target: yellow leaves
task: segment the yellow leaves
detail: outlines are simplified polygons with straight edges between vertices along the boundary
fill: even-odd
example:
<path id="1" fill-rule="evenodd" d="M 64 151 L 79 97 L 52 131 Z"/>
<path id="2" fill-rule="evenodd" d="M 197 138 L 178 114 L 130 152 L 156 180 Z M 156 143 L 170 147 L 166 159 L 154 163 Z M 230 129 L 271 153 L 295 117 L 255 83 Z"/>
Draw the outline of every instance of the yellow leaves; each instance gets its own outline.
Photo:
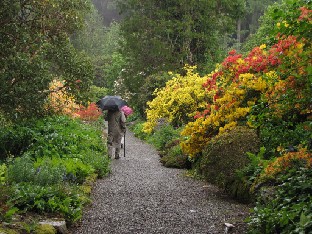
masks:
<path id="1" fill-rule="evenodd" d="M 193 122 L 189 122 L 181 133 L 181 135 L 188 138 L 182 141 L 181 146 L 184 152 L 190 155 L 191 157 L 202 150 L 205 145 L 209 142 L 211 138 L 225 133 L 231 130 L 238 125 L 238 122 L 244 120 L 247 122 L 247 116 L 250 112 L 251 108 L 260 96 L 255 95 L 260 91 L 261 93 L 266 91 L 269 85 L 268 82 L 268 77 L 276 78 L 278 76 L 273 72 L 268 72 L 263 78 L 260 74 L 248 73 L 243 73 L 239 75 L 237 82 L 233 82 L 233 77 L 229 74 L 223 75 L 218 77 L 217 88 L 207 93 L 214 96 L 213 103 L 210 105 L 209 114 L 204 117 L 197 119 Z M 261 46 L 264 50 L 265 45 Z"/>
<path id="2" fill-rule="evenodd" d="M 247 105 L 250 107 L 253 107 L 251 106 L 255 105 L 255 101 L 247 101 Z"/>
<path id="3" fill-rule="evenodd" d="M 183 135 L 184 137 L 180 145 L 183 151 L 189 155 L 191 157 L 195 156 L 196 154 L 200 152 L 204 145 L 206 145 L 210 138 L 206 136 L 206 125 L 205 121 L 207 121 L 203 118 L 198 118 L 193 122 L 189 122 L 185 127 L 181 133 L 182 137 Z"/>

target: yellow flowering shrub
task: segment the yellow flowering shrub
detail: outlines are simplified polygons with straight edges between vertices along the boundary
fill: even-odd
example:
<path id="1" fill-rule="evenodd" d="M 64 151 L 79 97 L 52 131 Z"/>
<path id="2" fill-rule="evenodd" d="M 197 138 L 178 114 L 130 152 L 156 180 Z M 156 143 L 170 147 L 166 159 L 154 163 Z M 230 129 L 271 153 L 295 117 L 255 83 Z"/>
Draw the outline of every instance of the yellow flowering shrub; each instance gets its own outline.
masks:
<path id="1" fill-rule="evenodd" d="M 46 106 L 46 108 L 55 113 L 59 114 L 63 114 L 74 117 L 78 117 L 77 116 L 76 112 L 80 110 L 80 106 L 75 102 L 75 99 L 73 95 L 69 94 L 66 90 L 64 85 L 64 81 L 57 80 L 55 79 L 50 83 L 49 90 L 50 94 L 49 94 Z"/>
<path id="2" fill-rule="evenodd" d="M 172 79 L 168 81 L 164 87 L 154 91 L 155 98 L 151 101 L 147 103 L 148 108 L 146 112 L 147 120 L 144 124 L 143 132 L 151 133 L 154 129 L 159 119 L 163 118 L 174 126 L 180 126 L 188 122 L 195 116 L 198 111 L 205 109 L 207 102 L 207 95 L 203 86 L 204 82 L 206 82 L 206 78 L 201 76 L 193 70 L 197 67 L 185 66 L 186 74 L 183 76 L 179 74 L 175 74 Z"/>

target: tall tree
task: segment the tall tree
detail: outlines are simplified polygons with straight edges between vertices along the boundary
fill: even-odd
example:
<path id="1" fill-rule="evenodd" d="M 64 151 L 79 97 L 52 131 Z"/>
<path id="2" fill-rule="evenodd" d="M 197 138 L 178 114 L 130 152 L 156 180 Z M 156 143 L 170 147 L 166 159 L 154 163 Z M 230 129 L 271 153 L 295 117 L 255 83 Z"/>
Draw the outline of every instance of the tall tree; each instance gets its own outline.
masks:
<path id="1" fill-rule="evenodd" d="M 245 15 L 241 15 L 237 24 L 237 37 L 238 49 L 239 49 L 241 44 L 245 42 L 248 37 L 256 32 L 260 25 L 260 23 L 259 19 L 262 17 L 268 6 L 272 5 L 274 2 L 278 2 L 280 0 L 265 0 L 261 1 L 255 0 L 246 0 L 246 10 Z"/>
<path id="2" fill-rule="evenodd" d="M 124 75 L 126 84 L 134 94 L 140 92 L 140 87 L 147 76 L 162 71 L 181 69 L 186 64 L 195 64 L 199 67 L 199 71 L 213 67 L 214 63 L 219 61 L 222 57 L 228 36 L 235 32 L 236 20 L 240 12 L 243 12 L 245 7 L 245 0 L 164 0 L 160 1 L 154 0 L 119 0 L 119 6 L 121 11 L 124 15 L 121 28 L 125 41 L 122 52 L 129 60 L 127 68 Z"/>
<path id="3" fill-rule="evenodd" d="M 102 20 L 105 26 L 109 27 L 112 22 L 119 22 L 122 17 L 118 12 L 115 0 L 92 0 L 95 6 L 98 10 L 101 16 L 102 16 Z"/>
<path id="4" fill-rule="evenodd" d="M 86 21 L 84 29 L 74 34 L 71 38 L 74 45 L 78 50 L 83 51 L 91 58 L 93 65 L 95 69 L 95 78 L 93 84 L 99 87 L 103 87 L 108 88 L 110 93 L 114 93 L 114 82 L 118 79 L 120 74 L 123 67 L 123 59 L 118 50 L 120 47 L 120 41 L 122 41 L 122 38 L 120 34 L 120 28 L 119 23 L 113 21 L 109 26 L 105 26 L 101 15 L 97 8 L 93 6 L 90 13 L 86 18 Z"/>
<path id="5" fill-rule="evenodd" d="M 81 28 L 84 22 L 84 18 L 89 9 L 90 4 L 90 0 L 47 0 L 43 1 L 29 0 L 1 0 L 0 5 L 0 98 L 0 110 L 13 118 L 17 120 L 24 117 L 30 117 L 43 114 L 44 106 L 48 92 L 48 86 L 51 80 L 56 78 L 65 80 L 65 88 L 79 96 L 85 87 L 87 87 L 92 76 L 91 64 L 71 46 L 69 39 L 69 35 Z"/>

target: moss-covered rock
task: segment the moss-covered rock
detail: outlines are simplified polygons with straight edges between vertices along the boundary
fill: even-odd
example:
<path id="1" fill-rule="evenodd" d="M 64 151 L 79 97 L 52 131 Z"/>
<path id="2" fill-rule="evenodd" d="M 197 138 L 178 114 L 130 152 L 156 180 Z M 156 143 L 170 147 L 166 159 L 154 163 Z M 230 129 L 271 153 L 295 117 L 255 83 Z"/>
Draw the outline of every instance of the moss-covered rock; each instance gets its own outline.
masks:
<path id="1" fill-rule="evenodd" d="M 201 157 L 197 161 L 195 166 L 198 171 L 207 181 L 212 183 L 223 189 L 233 197 L 243 200 L 249 200 L 249 188 L 242 178 L 240 178 L 236 175 L 236 171 L 244 168 L 249 163 L 249 159 L 246 153 L 248 152 L 255 153 L 260 149 L 260 141 L 256 133 L 256 131 L 247 127 L 239 126 L 229 132 L 214 138 L 205 148 Z"/>
<path id="2" fill-rule="evenodd" d="M 38 225 L 34 232 L 36 234 L 56 234 L 57 232 L 56 230 L 52 225 L 48 224 L 41 224 L 39 225 Z"/>
<path id="3" fill-rule="evenodd" d="M 18 234 L 19 232 L 15 230 L 7 228 L 4 228 L 0 226 L 0 233 L 3 234 Z"/>

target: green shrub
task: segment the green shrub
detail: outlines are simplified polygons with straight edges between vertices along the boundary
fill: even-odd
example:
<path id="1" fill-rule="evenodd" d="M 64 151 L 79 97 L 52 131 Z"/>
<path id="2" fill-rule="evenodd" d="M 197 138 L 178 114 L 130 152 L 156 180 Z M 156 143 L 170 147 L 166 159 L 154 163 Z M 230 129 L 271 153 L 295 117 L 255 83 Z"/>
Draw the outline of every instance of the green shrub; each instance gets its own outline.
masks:
<path id="1" fill-rule="evenodd" d="M 168 142 L 170 142 L 175 139 L 178 139 L 180 135 L 180 129 L 175 129 L 172 125 L 168 124 L 163 124 L 165 125 L 160 126 L 153 134 L 148 137 L 147 142 L 153 145 L 159 151 L 164 151 Z"/>
<path id="2" fill-rule="evenodd" d="M 36 213 L 53 213 L 64 216 L 68 221 L 73 222 L 81 218 L 83 204 L 89 201 L 84 190 L 83 184 L 89 176 L 93 177 L 106 175 L 109 170 L 109 159 L 105 155 L 107 151 L 102 137 L 102 133 L 99 125 L 85 124 L 78 120 L 73 120 L 67 117 L 55 116 L 27 123 L 27 125 L 15 126 L 17 132 L 22 128 L 21 132 L 26 132 L 25 129 L 29 129 L 29 141 L 25 141 L 24 149 L 28 149 L 22 155 L 8 158 L 7 162 L 6 169 L 1 166 L 0 173 L 1 182 L 0 186 L 9 185 L 9 189 L 1 189 L 0 204 L 0 220 L 7 220 L 12 217 L 17 210 L 21 213 L 33 212 Z M 24 134 L 9 134 L 6 136 L 19 136 Z M 79 188 L 76 184 L 80 184 Z"/>
<path id="3" fill-rule="evenodd" d="M 134 124 L 130 126 L 130 130 L 132 130 L 135 136 L 140 139 L 142 140 L 146 140 L 148 138 L 148 134 L 144 132 L 143 131 L 143 122 L 141 121 L 139 121 Z"/>
<path id="4" fill-rule="evenodd" d="M 54 116 L 37 121 L 31 124 L 33 132 L 33 138 L 35 139 L 29 148 L 27 154 L 34 158 L 39 158 L 48 157 L 57 160 L 60 158 L 76 160 L 86 165 L 84 166 L 80 165 L 82 170 L 80 172 L 86 175 L 83 171 L 90 171 L 88 174 L 95 172 L 101 177 L 105 176 L 109 170 L 109 161 L 105 154 L 107 153 L 107 149 L 102 138 L 102 133 L 98 121 L 95 125 L 89 124 L 85 124 L 78 120 L 73 120 L 64 116 Z M 87 166 L 90 169 L 82 169 Z M 83 178 L 84 176 L 79 178 L 79 180 Z"/>
<path id="5" fill-rule="evenodd" d="M 170 146 L 166 151 L 166 153 L 161 157 L 160 162 L 166 167 L 177 168 L 181 168 L 190 169 L 191 167 L 191 163 L 187 155 L 183 154 L 182 150 L 179 144 L 179 143 L 176 145 Z"/>
<path id="6" fill-rule="evenodd" d="M 34 168 L 34 164 L 33 160 L 29 157 L 25 156 L 26 157 L 20 157 L 12 159 L 9 164 L 8 167 L 8 180 L 9 184 L 14 183 L 29 182 L 33 182 L 36 175 L 36 169 Z"/>
<path id="7" fill-rule="evenodd" d="M 0 163 L 0 186 L 5 184 L 5 183 L 7 179 L 7 168 L 6 164 L 2 164 L 2 166 Z"/>
<path id="8" fill-rule="evenodd" d="M 286 234 L 291 233 L 312 233 L 312 186 L 311 188 L 312 180 L 312 172 L 311 168 L 303 167 L 291 168 L 286 174 L 284 173 L 280 174 L 276 179 L 276 185 L 271 196 L 273 198 L 265 202 L 263 199 L 259 199 L 253 211 L 252 215 L 248 220 L 250 227 L 249 233 L 255 234 L 266 233 L 282 233 Z"/>
<path id="9" fill-rule="evenodd" d="M 79 120 L 73 120 L 68 117 L 64 116 L 54 116 L 37 121 L 31 124 L 30 128 L 31 127 L 34 132 L 34 136 L 35 140 L 32 144 L 28 151 L 33 157 L 54 156 L 65 157 L 76 157 L 80 155 L 85 151 L 96 151 L 105 152 L 105 147 L 102 140 L 101 135 L 102 135 L 100 129 L 96 129 L 96 128 L 89 124 L 84 124 Z"/>
<path id="10" fill-rule="evenodd" d="M 195 159 L 195 169 L 208 181 L 223 189 L 232 196 L 241 200 L 249 200 L 249 190 L 248 185 L 243 182 L 236 174 L 238 170 L 242 169 L 249 164 L 250 161 L 247 155 L 247 152 L 256 153 L 260 147 L 260 142 L 254 130 L 244 127 L 237 127 L 230 132 L 224 134 L 217 138 L 212 139 L 210 143 L 205 148 L 202 155 Z"/>
<path id="11" fill-rule="evenodd" d="M 4 161 L 4 160 L 12 155 L 17 156 L 23 155 L 21 154 L 26 151 L 33 141 L 33 132 L 31 128 L 23 126 L 9 126 L 7 127 L 0 127 L 0 160 Z"/>
<path id="12" fill-rule="evenodd" d="M 68 221 L 72 222 L 76 221 L 81 218 L 82 214 L 82 207 L 86 200 L 83 195 L 76 189 L 69 187 L 65 185 L 61 185 L 41 186 L 28 183 L 20 183 L 12 186 L 13 191 L 8 202 L 12 204 L 20 210 L 27 211 L 33 211 L 39 213 L 58 213 L 62 215 Z"/>

